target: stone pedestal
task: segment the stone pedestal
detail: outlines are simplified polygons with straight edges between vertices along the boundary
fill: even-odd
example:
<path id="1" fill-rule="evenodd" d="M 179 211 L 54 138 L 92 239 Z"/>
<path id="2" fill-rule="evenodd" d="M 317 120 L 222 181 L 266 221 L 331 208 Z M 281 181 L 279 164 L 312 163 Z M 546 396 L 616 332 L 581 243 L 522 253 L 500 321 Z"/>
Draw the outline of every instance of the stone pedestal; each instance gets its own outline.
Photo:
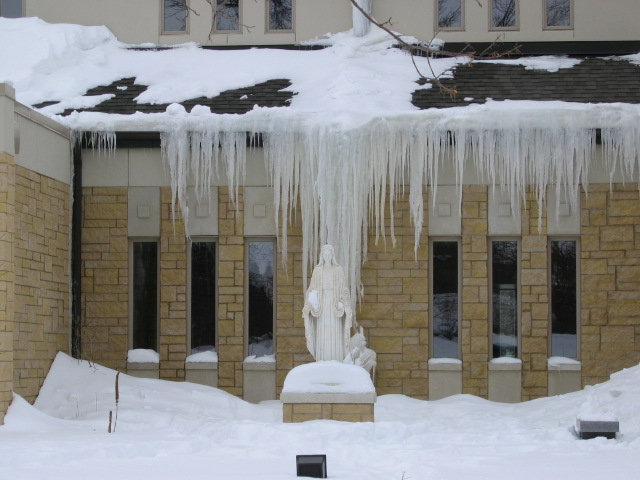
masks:
<path id="1" fill-rule="evenodd" d="M 312 420 L 326 419 L 355 422 L 374 422 L 374 406 L 376 399 L 375 388 L 368 373 L 362 367 L 335 362 L 317 362 L 294 368 L 287 377 L 280 398 L 283 404 L 283 422 L 288 423 L 294 423 Z"/>
<path id="2" fill-rule="evenodd" d="M 185 381 L 217 388 L 218 380 L 218 362 L 185 362 Z"/>
<path id="3" fill-rule="evenodd" d="M 157 363 L 146 362 L 142 363 L 135 363 L 127 362 L 127 374 L 134 377 L 140 378 L 159 379 L 159 364 Z"/>

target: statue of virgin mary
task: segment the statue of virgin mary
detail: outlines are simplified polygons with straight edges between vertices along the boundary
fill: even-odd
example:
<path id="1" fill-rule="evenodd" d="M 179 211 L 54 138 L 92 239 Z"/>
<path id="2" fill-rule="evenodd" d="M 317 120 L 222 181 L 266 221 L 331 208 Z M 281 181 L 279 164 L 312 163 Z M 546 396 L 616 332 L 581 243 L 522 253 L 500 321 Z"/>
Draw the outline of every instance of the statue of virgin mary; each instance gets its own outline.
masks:
<path id="1" fill-rule="evenodd" d="M 352 326 L 352 314 L 350 293 L 342 267 L 336 261 L 333 247 L 327 244 L 322 247 L 319 262 L 313 271 L 310 284 L 305 295 L 305 301 L 302 313 L 304 320 L 307 346 L 316 361 L 336 360 L 342 362 L 349 350 L 350 331 Z"/>

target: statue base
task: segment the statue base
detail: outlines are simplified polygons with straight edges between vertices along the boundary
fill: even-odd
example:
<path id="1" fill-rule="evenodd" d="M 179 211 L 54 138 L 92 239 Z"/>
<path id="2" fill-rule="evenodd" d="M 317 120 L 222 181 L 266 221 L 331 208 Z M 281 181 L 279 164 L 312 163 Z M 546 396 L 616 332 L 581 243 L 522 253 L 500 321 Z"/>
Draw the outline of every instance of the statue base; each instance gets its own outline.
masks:
<path id="1" fill-rule="evenodd" d="M 296 423 L 311 420 L 328 419 L 341 421 L 360 422 L 374 422 L 374 405 L 376 401 L 376 395 L 375 388 L 367 371 L 359 366 L 330 361 L 331 362 L 317 362 L 299 366 L 291 370 L 286 378 L 280 398 L 283 404 L 283 423 Z"/>

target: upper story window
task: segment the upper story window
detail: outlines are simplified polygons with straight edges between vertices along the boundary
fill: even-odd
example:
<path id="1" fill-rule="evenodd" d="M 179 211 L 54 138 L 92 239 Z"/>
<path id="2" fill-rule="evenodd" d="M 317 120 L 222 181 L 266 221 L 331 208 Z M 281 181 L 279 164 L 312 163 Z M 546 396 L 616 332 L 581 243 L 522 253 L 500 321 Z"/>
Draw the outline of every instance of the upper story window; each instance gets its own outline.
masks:
<path id="1" fill-rule="evenodd" d="M 514 30 L 518 28 L 518 4 L 517 0 L 491 0 L 491 8 L 490 12 L 491 18 L 491 29 L 501 29 Z"/>
<path id="2" fill-rule="evenodd" d="M 438 29 L 464 29 L 463 20 L 463 7 L 464 5 L 462 0 L 438 0 L 437 7 Z"/>
<path id="3" fill-rule="evenodd" d="M 546 0 L 545 17 L 545 28 L 572 28 L 572 0 Z"/>
<path id="4" fill-rule="evenodd" d="M 0 0 L 0 17 L 11 18 L 18 18 L 23 16 L 22 0 Z"/>
<path id="5" fill-rule="evenodd" d="M 293 5 L 292 7 L 293 0 L 268 0 L 268 30 L 273 31 L 285 31 L 293 29 Z"/>
<path id="6" fill-rule="evenodd" d="M 240 0 L 216 0 L 216 9 L 214 17 L 215 27 L 215 31 L 220 32 L 229 32 L 240 31 Z"/>
<path id="7" fill-rule="evenodd" d="M 162 29 L 163 33 L 186 32 L 187 28 L 187 17 L 188 15 L 187 0 L 163 0 L 163 22 Z"/>

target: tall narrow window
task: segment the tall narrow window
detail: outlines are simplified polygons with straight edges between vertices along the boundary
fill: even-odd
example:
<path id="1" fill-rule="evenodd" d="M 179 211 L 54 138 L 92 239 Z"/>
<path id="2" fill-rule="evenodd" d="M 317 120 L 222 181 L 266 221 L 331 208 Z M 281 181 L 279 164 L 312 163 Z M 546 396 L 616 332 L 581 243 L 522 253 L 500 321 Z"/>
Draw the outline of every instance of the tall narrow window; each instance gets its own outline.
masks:
<path id="1" fill-rule="evenodd" d="M 157 350 L 158 299 L 158 242 L 133 242 L 133 291 L 132 312 L 133 316 L 132 349 L 148 349 Z"/>
<path id="2" fill-rule="evenodd" d="M 18 18 L 23 16 L 22 5 L 22 0 L 0 0 L 0 17 L 11 18 Z"/>
<path id="3" fill-rule="evenodd" d="M 546 18 L 545 27 L 567 28 L 572 26 L 571 0 L 546 0 Z"/>
<path id="4" fill-rule="evenodd" d="M 292 0 L 269 0 L 268 23 L 268 30 L 292 30 Z"/>
<path id="5" fill-rule="evenodd" d="M 438 28 L 443 29 L 462 29 L 462 14 L 463 5 L 462 0 L 438 0 L 437 6 L 438 6 L 437 14 L 438 22 Z"/>
<path id="6" fill-rule="evenodd" d="M 248 353 L 257 357 L 273 354 L 274 296 L 274 269 L 275 263 L 274 250 L 274 242 L 270 240 L 250 241 L 248 245 Z"/>
<path id="7" fill-rule="evenodd" d="M 191 246 L 191 278 L 190 301 L 191 337 L 191 354 L 215 350 L 216 318 L 216 244 L 212 241 L 192 241 Z"/>
<path id="8" fill-rule="evenodd" d="M 518 357 L 518 241 L 492 241 L 491 258 L 492 268 L 492 329 L 493 357 Z"/>
<path id="9" fill-rule="evenodd" d="M 239 0 L 216 0 L 215 25 L 215 31 L 239 31 L 240 27 L 240 11 Z"/>
<path id="10" fill-rule="evenodd" d="M 457 241 L 434 241 L 432 245 L 432 277 L 431 281 L 432 299 L 432 306 L 433 358 L 459 358 L 459 246 Z"/>
<path id="11" fill-rule="evenodd" d="M 516 0 L 491 0 L 491 28 L 498 29 L 513 29 L 517 28 L 518 5 Z"/>
<path id="12" fill-rule="evenodd" d="M 576 240 L 559 240 L 550 242 L 550 271 L 551 321 L 551 355 L 573 358 L 577 358 L 577 244 Z"/>
<path id="13" fill-rule="evenodd" d="M 186 0 L 164 0 L 163 9 L 163 32 L 186 32 L 188 10 Z"/>

